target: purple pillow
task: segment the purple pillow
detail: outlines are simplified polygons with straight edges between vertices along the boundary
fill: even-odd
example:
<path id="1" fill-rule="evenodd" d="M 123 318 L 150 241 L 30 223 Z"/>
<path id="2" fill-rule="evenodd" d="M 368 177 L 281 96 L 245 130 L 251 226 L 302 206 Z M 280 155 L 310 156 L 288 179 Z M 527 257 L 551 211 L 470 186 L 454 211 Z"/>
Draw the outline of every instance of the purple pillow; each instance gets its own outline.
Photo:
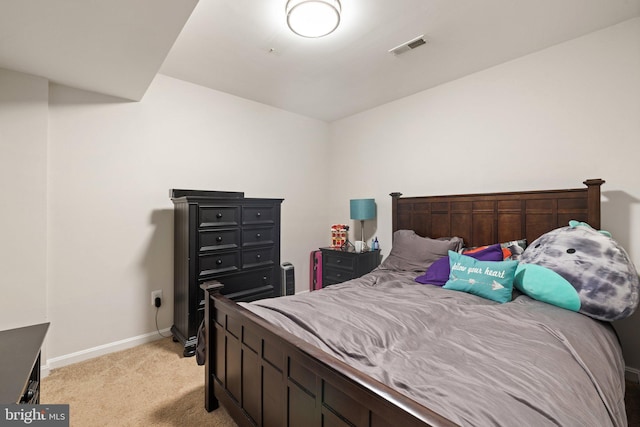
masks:
<path id="1" fill-rule="evenodd" d="M 445 256 L 437 260 L 428 268 L 424 274 L 415 278 L 416 283 L 429 284 L 439 286 L 443 286 L 449 278 L 450 272 L 450 266 L 449 257 Z M 495 244 L 476 252 L 464 254 L 481 261 L 503 261 L 503 252 L 500 244 Z"/>

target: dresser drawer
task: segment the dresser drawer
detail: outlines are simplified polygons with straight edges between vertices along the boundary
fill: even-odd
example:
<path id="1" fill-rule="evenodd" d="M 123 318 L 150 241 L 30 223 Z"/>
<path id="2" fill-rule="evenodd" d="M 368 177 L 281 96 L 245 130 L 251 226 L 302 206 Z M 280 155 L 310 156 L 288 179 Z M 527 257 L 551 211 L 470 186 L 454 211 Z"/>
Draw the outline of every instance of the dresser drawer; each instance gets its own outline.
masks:
<path id="1" fill-rule="evenodd" d="M 240 206 L 213 206 L 201 205 L 199 208 L 199 227 L 201 228 L 227 226 L 227 227 L 234 226 L 238 226 L 240 218 Z"/>
<path id="2" fill-rule="evenodd" d="M 333 268 L 349 270 L 353 271 L 355 268 L 356 258 L 352 256 L 344 255 L 339 252 L 335 251 L 336 252 L 324 252 L 322 256 L 326 258 L 325 265 L 328 268 Z"/>
<path id="3" fill-rule="evenodd" d="M 223 230 L 213 229 L 199 230 L 199 251 L 204 252 L 216 250 L 233 249 L 237 249 L 240 244 L 240 229 L 229 229 Z"/>
<path id="4" fill-rule="evenodd" d="M 242 245 L 246 247 L 246 246 L 250 246 L 270 244 L 274 244 L 276 235 L 275 227 L 260 227 L 258 228 L 243 229 L 242 234 Z"/>
<path id="5" fill-rule="evenodd" d="M 199 278 L 205 278 L 212 275 L 221 273 L 240 270 L 240 263 L 239 254 L 236 250 L 231 252 L 202 254 L 199 257 Z"/>
<path id="6" fill-rule="evenodd" d="M 336 268 L 327 268 L 323 270 L 323 284 L 326 285 L 332 284 L 339 283 L 359 277 L 353 270 L 344 270 Z"/>
<path id="7" fill-rule="evenodd" d="M 278 295 L 278 293 L 274 293 L 275 275 L 275 268 L 267 268 L 253 271 L 227 275 L 222 275 L 216 278 L 224 286 L 221 292 L 224 295 L 236 301 L 249 301 L 257 299 L 258 297 L 263 298 Z M 204 291 L 200 290 L 200 300 L 204 300 Z"/>
<path id="8" fill-rule="evenodd" d="M 243 225 L 262 224 L 275 224 L 275 210 L 274 206 L 265 205 L 263 206 L 244 206 L 242 213 L 242 219 Z"/>
<path id="9" fill-rule="evenodd" d="M 274 247 L 270 245 L 270 247 L 255 249 L 244 250 L 242 257 L 242 267 L 245 268 L 254 268 L 254 267 L 270 265 L 274 264 Z"/>

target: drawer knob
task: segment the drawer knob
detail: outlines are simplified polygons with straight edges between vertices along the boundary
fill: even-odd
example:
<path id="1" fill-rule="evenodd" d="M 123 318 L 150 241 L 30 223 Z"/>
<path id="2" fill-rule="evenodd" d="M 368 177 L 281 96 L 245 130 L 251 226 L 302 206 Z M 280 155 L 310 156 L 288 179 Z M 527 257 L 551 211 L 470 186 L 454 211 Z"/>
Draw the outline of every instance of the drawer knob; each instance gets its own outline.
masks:
<path id="1" fill-rule="evenodd" d="M 217 265 L 221 265 L 222 264 L 222 260 L 220 259 L 219 258 L 216 262 Z"/>
<path id="2" fill-rule="evenodd" d="M 256 234 L 256 239 L 260 239 L 261 238 L 261 234 L 259 233 Z"/>
<path id="3" fill-rule="evenodd" d="M 256 216 L 259 217 L 261 217 L 261 212 L 257 212 Z"/>
<path id="4" fill-rule="evenodd" d="M 341 277 L 341 273 L 337 273 L 336 275 L 339 279 Z"/>
<path id="5" fill-rule="evenodd" d="M 268 279 L 267 276 L 263 276 L 263 278 L 262 278 L 264 283 L 268 283 Z"/>
<path id="6" fill-rule="evenodd" d="M 220 219 L 221 217 L 222 219 L 223 214 L 219 212 L 219 213 L 216 214 L 216 218 Z"/>
<path id="7" fill-rule="evenodd" d="M 261 254 L 257 254 L 256 257 L 256 259 L 259 259 L 257 260 L 261 259 Z"/>
<path id="8" fill-rule="evenodd" d="M 219 235 L 216 239 L 216 240 L 218 243 L 222 242 L 223 238 L 220 236 Z"/>
<path id="9" fill-rule="evenodd" d="M 341 259 L 337 259 L 336 262 L 337 263 L 339 264 L 343 261 Z"/>

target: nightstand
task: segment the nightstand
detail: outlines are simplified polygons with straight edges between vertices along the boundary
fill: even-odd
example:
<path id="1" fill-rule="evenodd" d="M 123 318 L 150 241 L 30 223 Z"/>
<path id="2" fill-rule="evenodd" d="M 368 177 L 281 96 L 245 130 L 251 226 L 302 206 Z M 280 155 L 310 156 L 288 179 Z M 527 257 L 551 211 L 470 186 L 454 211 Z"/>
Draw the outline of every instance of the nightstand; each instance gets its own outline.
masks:
<path id="1" fill-rule="evenodd" d="M 356 252 L 352 249 L 345 250 L 337 248 L 320 248 L 322 255 L 322 273 L 323 277 L 322 282 L 323 287 L 339 283 L 359 277 L 371 271 L 380 264 L 380 250 L 362 252 L 360 253 Z"/>

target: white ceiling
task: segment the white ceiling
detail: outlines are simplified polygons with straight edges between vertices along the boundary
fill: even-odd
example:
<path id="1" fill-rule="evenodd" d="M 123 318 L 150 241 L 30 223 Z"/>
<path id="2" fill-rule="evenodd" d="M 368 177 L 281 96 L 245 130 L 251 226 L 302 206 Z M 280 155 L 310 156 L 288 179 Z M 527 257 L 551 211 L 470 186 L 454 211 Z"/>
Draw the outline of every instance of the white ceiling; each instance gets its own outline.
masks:
<path id="1" fill-rule="evenodd" d="M 134 100 L 140 100 L 156 72 L 326 121 L 332 121 L 580 36 L 640 15 L 640 0 L 342 0 L 342 22 L 337 30 L 326 38 L 308 39 L 297 36 L 286 28 L 284 13 L 285 0 L 195 0 L 0 0 L 0 67 L 42 76 L 58 83 Z M 428 41 L 426 45 L 398 56 L 387 53 L 390 49 L 423 33 Z"/>
<path id="2" fill-rule="evenodd" d="M 44 77 L 57 83 L 137 101 L 142 98 L 195 6 L 198 0 L 0 0 L 0 67 Z"/>

